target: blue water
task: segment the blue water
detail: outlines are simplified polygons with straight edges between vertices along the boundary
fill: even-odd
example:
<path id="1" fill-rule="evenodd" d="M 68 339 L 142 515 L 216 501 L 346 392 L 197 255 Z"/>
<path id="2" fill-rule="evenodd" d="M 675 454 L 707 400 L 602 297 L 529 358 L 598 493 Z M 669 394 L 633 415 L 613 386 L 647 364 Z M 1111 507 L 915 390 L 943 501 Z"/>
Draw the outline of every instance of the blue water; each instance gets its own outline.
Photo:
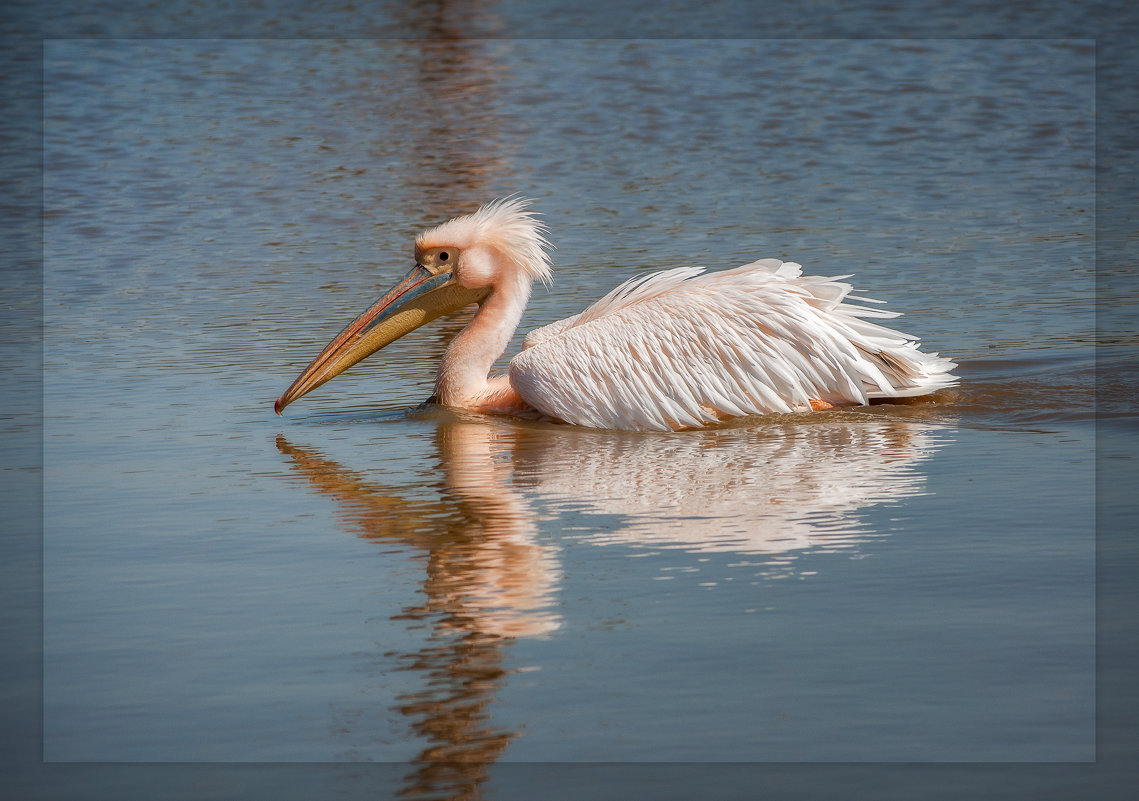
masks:
<path id="1" fill-rule="evenodd" d="M 493 762 L 1088 761 L 1095 759 L 1094 214 L 1094 63 L 1087 44 L 1061 41 L 56 41 L 45 44 L 44 163 L 44 759 L 50 762 L 408 762 L 401 784 L 410 797 L 457 797 L 482 785 Z M 536 292 L 519 333 L 576 312 L 630 274 L 691 263 L 726 268 L 761 257 L 792 258 L 819 275 L 856 273 L 855 284 L 907 314 L 898 326 L 961 363 L 962 386 L 917 404 L 749 421 L 709 431 L 639 436 L 422 409 L 442 347 L 465 320 L 444 320 L 401 341 L 274 417 L 271 403 L 324 343 L 406 268 L 416 231 L 513 191 L 534 198 L 556 243 L 554 288 Z"/>

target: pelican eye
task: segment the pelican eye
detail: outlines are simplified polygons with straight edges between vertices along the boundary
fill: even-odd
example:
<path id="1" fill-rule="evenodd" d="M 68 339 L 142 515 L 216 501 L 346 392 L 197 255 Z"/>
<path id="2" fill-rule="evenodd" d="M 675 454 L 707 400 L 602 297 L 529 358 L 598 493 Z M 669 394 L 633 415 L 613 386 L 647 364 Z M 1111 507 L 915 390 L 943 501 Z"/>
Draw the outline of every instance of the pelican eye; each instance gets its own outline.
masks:
<path id="1" fill-rule="evenodd" d="M 447 261 L 449 258 L 449 253 L 446 251 L 441 251 L 439 254 L 439 260 L 443 262 Z"/>

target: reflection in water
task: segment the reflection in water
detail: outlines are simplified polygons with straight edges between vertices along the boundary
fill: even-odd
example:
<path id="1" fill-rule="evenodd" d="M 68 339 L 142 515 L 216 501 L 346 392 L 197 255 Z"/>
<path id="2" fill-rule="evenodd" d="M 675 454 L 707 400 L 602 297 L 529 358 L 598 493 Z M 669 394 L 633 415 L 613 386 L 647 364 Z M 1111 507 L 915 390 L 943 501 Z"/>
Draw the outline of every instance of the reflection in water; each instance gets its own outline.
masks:
<path id="1" fill-rule="evenodd" d="M 503 665 L 503 650 L 515 637 L 552 636 L 562 624 L 554 605 L 560 567 L 554 546 L 539 540 L 539 521 L 552 521 L 546 529 L 556 535 L 596 513 L 621 521 L 615 530 L 585 533 L 585 542 L 768 555 L 849 547 L 875 534 L 857 519 L 859 509 L 920 494 L 925 477 L 916 467 L 940 445 L 935 429 L 886 416 L 859 414 L 791 417 L 744 426 L 674 434 L 605 432 L 432 410 L 439 419 L 435 441 L 443 478 L 426 498 L 420 488 L 383 485 L 278 436 L 278 447 L 313 487 L 338 501 L 342 518 L 364 539 L 412 545 L 426 553 L 425 602 L 396 616 L 432 625 L 425 648 L 398 657 L 406 669 L 422 673 L 424 690 L 402 697 L 399 709 L 428 742 L 404 795 L 420 798 L 475 798 L 488 770 L 518 733 L 494 728 L 488 708 L 509 672 Z"/>
<path id="2" fill-rule="evenodd" d="M 882 417 L 853 414 L 805 422 L 801 416 L 786 418 L 799 421 L 717 429 L 664 438 L 610 436 L 600 439 L 569 430 L 516 460 L 519 485 L 532 488 L 555 507 L 587 498 L 592 511 L 621 516 L 626 523 L 617 530 L 587 534 L 586 541 L 681 548 L 693 552 L 735 552 L 749 554 L 773 554 L 818 547 L 850 547 L 872 534 L 852 513 L 866 506 L 902 499 L 920 493 L 925 477 L 914 467 L 935 449 L 935 436 L 929 429 Z"/>
<path id="3" fill-rule="evenodd" d="M 486 772 L 517 733 L 492 728 L 487 708 L 504 676 L 502 648 L 514 637 L 547 635 L 558 627 L 561 619 L 549 609 L 558 563 L 552 549 L 535 541 L 536 525 L 522 498 L 507 487 L 506 467 L 495 464 L 486 426 L 457 424 L 438 428 L 436 441 L 445 476 L 438 497 L 421 501 L 400 496 L 399 488 L 380 486 L 310 450 L 295 446 L 279 435 L 277 446 L 318 491 L 339 501 L 344 519 L 364 539 L 410 544 L 426 552 L 425 603 L 405 609 L 396 617 L 433 624 L 426 646 L 415 652 L 397 655 L 404 668 L 424 674 L 423 690 L 401 697 L 400 712 L 411 719 L 413 730 L 430 744 L 415 761 L 419 766 L 403 795 L 419 798 L 468 798 L 486 780 Z"/>
<path id="4" fill-rule="evenodd" d="M 415 95 L 422 104 L 422 117 L 410 140 L 414 185 L 405 188 L 409 196 L 402 206 L 420 219 L 430 221 L 451 218 L 456 208 L 478 205 L 496 194 L 496 188 L 513 186 L 516 179 L 504 149 L 503 130 L 505 123 L 499 114 L 498 85 L 504 79 L 502 63 L 494 56 L 492 42 L 467 40 L 443 34 L 441 38 L 427 38 L 414 40 Z M 437 27 L 449 4 L 444 3 L 438 14 L 425 14 L 420 27 L 427 30 Z"/>

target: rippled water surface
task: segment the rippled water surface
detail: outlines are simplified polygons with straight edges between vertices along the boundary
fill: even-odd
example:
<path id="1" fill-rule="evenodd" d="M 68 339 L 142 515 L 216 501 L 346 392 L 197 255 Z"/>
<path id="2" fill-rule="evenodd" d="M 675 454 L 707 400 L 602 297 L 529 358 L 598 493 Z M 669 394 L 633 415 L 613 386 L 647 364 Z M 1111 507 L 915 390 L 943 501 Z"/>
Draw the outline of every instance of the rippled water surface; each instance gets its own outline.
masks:
<path id="1" fill-rule="evenodd" d="M 408 796 L 458 797 L 480 784 L 494 761 L 1082 761 L 1094 759 L 1093 60 L 1088 47 L 1057 41 L 378 42 L 52 41 L 45 46 L 45 309 L 44 758 L 50 761 L 406 761 Z M 900 327 L 960 362 L 961 387 L 914 403 L 743 421 L 698 433 L 628 434 L 458 413 L 420 404 L 430 393 L 435 364 L 463 315 L 418 331 L 274 417 L 271 403 L 324 343 L 406 269 L 416 231 L 513 191 L 534 198 L 556 242 L 554 287 L 536 292 L 519 332 L 568 316 L 639 270 L 697 263 L 720 269 L 767 256 L 799 260 L 811 274 L 856 274 L 855 284 L 907 314 Z"/>

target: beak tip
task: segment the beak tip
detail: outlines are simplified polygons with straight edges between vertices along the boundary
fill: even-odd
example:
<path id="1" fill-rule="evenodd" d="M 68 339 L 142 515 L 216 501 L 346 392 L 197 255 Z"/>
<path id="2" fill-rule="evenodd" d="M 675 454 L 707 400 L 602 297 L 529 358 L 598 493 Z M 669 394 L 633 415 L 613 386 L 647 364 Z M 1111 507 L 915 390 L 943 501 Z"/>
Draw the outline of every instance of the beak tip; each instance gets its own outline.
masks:
<path id="1" fill-rule="evenodd" d="M 285 405 L 280 401 L 283 399 L 279 398 L 274 402 L 274 411 L 278 416 L 282 415 L 282 411 Z"/>

